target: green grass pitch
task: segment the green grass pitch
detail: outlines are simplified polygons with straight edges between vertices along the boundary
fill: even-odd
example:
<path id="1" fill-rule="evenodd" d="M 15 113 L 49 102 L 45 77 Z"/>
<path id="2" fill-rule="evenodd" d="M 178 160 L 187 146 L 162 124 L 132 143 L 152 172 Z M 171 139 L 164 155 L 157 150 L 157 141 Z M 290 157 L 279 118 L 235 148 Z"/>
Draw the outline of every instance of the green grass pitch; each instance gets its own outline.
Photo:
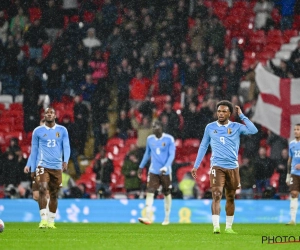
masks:
<path id="1" fill-rule="evenodd" d="M 144 225 L 140 224 L 116 224 L 86 223 L 56 223 L 57 229 L 38 229 L 38 223 L 12 223 L 6 222 L 4 233 L 0 233 L 0 250 L 28 249 L 32 250 L 36 249 L 43 250 L 53 249 L 57 250 L 82 249 L 86 250 L 91 249 L 112 250 L 116 249 L 133 250 L 155 250 L 159 249 L 182 250 L 182 249 L 195 250 L 215 249 L 222 250 L 249 249 L 253 250 L 258 249 L 300 249 L 300 243 L 270 244 L 266 242 L 262 244 L 262 236 L 276 237 L 277 236 L 293 236 L 299 241 L 300 231 L 297 226 L 286 226 L 282 224 L 234 224 L 233 229 L 239 233 L 238 235 L 232 235 L 224 234 L 224 229 L 225 225 L 221 225 L 221 234 L 215 236 L 212 232 L 212 225 L 208 224 L 171 224 L 167 226 L 163 226 L 160 224 Z"/>

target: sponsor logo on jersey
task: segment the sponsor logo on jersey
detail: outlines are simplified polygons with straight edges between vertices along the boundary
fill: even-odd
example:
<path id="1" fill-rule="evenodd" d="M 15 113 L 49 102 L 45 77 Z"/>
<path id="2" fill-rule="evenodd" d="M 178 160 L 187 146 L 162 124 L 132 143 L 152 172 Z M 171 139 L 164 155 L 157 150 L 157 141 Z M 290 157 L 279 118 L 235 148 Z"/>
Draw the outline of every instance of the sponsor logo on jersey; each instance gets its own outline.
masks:
<path id="1" fill-rule="evenodd" d="M 228 128 L 227 131 L 228 134 L 231 134 L 232 132 L 231 128 Z"/>
<path id="2" fill-rule="evenodd" d="M 60 133 L 58 132 L 56 132 L 56 137 L 59 138 L 60 137 Z"/>

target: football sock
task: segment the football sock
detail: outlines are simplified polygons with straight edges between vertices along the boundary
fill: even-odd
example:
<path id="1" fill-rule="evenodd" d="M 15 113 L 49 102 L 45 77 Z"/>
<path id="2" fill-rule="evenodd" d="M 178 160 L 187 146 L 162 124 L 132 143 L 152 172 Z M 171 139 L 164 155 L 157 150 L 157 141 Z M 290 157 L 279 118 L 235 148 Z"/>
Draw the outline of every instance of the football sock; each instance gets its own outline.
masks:
<path id="1" fill-rule="evenodd" d="M 41 209 L 40 212 L 41 220 L 43 220 L 47 221 L 47 216 L 48 218 L 47 213 L 47 209 Z"/>
<path id="2" fill-rule="evenodd" d="M 49 211 L 48 218 L 48 223 L 53 223 L 55 219 L 56 215 L 56 213 L 53 213 Z"/>
<path id="3" fill-rule="evenodd" d="M 226 216 L 226 228 L 231 228 L 233 223 L 234 216 Z"/>
<path id="4" fill-rule="evenodd" d="M 220 227 L 219 220 L 220 216 L 218 215 L 212 215 L 212 220 L 214 229 L 216 227 Z"/>
<path id="5" fill-rule="evenodd" d="M 146 219 L 147 217 L 150 221 L 151 219 L 151 215 L 152 207 L 154 199 L 154 193 L 147 193 L 146 198 Z"/>
<path id="6" fill-rule="evenodd" d="M 50 198 L 47 198 L 47 205 L 46 206 L 48 216 L 49 214 L 49 206 Z"/>
<path id="7" fill-rule="evenodd" d="M 291 220 L 295 222 L 296 222 L 296 215 L 298 207 L 298 198 L 291 198 L 290 205 L 290 210 Z"/>
<path id="8" fill-rule="evenodd" d="M 169 219 L 171 208 L 172 198 L 170 193 L 168 196 L 167 194 L 164 198 L 164 202 L 165 216 L 165 221 L 169 221 Z"/>

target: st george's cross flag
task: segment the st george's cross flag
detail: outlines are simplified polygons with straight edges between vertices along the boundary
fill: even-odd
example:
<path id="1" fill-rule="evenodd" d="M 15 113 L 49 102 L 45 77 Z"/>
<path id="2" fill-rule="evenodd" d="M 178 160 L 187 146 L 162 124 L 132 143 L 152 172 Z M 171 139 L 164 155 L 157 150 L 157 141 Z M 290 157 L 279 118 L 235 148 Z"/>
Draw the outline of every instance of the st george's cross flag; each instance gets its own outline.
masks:
<path id="1" fill-rule="evenodd" d="M 276 134 L 284 138 L 291 139 L 294 137 L 294 125 L 300 123 L 300 78 L 296 79 L 283 79 L 269 72 L 259 63 L 255 70 L 256 75 L 255 77 L 260 93 L 257 102 L 254 115 L 252 118 L 253 121 L 267 128 Z"/>

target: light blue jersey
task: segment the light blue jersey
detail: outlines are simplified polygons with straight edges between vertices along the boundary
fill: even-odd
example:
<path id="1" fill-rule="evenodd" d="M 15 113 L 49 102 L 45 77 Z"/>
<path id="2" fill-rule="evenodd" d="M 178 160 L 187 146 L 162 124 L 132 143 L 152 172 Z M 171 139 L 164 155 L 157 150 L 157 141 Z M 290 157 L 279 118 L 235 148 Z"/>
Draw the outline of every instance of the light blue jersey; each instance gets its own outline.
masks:
<path id="1" fill-rule="evenodd" d="M 35 172 L 36 167 L 40 166 L 51 169 L 62 169 L 62 162 L 68 162 L 70 157 L 70 149 L 69 138 L 68 133 L 66 128 L 60 125 L 56 124 L 51 128 L 44 125 L 38 127 L 33 131 L 32 140 L 32 144 L 31 153 L 28 160 L 27 165 L 31 167 L 31 172 Z"/>
<path id="2" fill-rule="evenodd" d="M 218 121 L 213 122 L 208 124 L 205 129 L 204 135 L 201 142 L 196 160 L 194 164 L 194 168 L 198 168 L 206 152 L 210 143 L 212 151 L 212 155 L 210 161 L 210 166 L 217 166 L 228 169 L 233 169 L 238 167 L 238 153 L 240 142 L 240 134 L 254 134 L 258 131 L 254 124 L 244 115 L 242 113 L 239 117 L 245 124 L 234 122 L 228 122 L 228 124 L 224 125 L 219 124 Z"/>
<path id="3" fill-rule="evenodd" d="M 161 174 L 160 169 L 163 167 L 167 167 L 167 171 L 164 175 L 169 175 L 172 171 L 171 169 L 172 163 L 175 157 L 175 151 L 176 149 L 174 139 L 171 135 L 164 133 L 163 133 L 161 138 L 158 138 L 154 135 L 152 135 L 148 136 L 146 146 L 146 150 L 142 160 L 140 164 L 139 168 L 144 168 L 146 164 L 150 157 L 151 157 L 151 164 L 149 170 L 150 173 L 157 174 Z"/>
<path id="4" fill-rule="evenodd" d="M 300 176 L 300 170 L 298 170 L 294 167 L 298 164 L 300 164 L 300 141 L 292 140 L 289 145 L 289 157 L 293 158 L 292 159 L 291 164 L 291 174 Z"/>

